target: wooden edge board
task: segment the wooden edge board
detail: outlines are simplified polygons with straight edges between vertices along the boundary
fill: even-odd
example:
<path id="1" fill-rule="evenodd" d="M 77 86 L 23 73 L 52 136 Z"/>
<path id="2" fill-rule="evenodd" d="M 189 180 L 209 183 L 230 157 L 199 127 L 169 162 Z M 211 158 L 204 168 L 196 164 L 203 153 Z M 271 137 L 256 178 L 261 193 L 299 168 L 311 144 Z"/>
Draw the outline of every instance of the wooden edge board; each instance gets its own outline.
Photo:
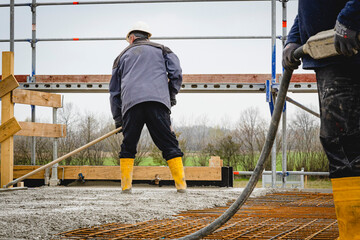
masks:
<path id="1" fill-rule="evenodd" d="M 183 83 L 244 83 L 263 83 L 267 80 L 271 80 L 271 74 L 183 74 Z M 112 75 L 35 75 L 36 82 L 43 83 L 106 83 L 110 81 Z M 290 82 L 311 82 L 315 83 L 316 79 L 315 74 L 311 73 L 307 73 L 303 74 L 294 74 Z M 26 82 L 26 76 L 17 75 L 18 82 Z M 276 78 L 279 79 L 280 74 L 276 74 Z"/>
<path id="2" fill-rule="evenodd" d="M 4 123 L 0 125 L 0 143 L 7 139 L 8 138 L 12 136 L 21 130 L 21 126 L 20 125 L 18 122 L 15 117 L 13 117 Z"/>
<path id="3" fill-rule="evenodd" d="M 10 75 L 4 79 L 5 80 L 0 81 L 0 98 L 2 97 L 16 88 L 19 87 L 19 84 L 15 78 L 13 74 Z"/>
<path id="4" fill-rule="evenodd" d="M 20 126 L 21 126 L 21 130 L 14 135 L 26 136 L 45 137 L 66 137 L 66 125 L 60 124 L 37 123 L 34 122 L 19 122 Z"/>
<path id="5" fill-rule="evenodd" d="M 121 180 L 120 166 L 58 166 L 58 173 L 59 179 L 61 179 L 64 171 L 64 179 L 78 179 L 78 174 L 81 172 L 85 180 Z M 221 167 L 184 167 L 186 180 L 211 181 L 221 181 L 222 178 L 221 173 Z M 169 168 L 164 166 L 134 166 L 133 180 L 154 180 L 156 175 L 158 174 L 161 180 L 173 180 Z M 14 168 L 14 178 L 18 178 L 40 167 L 41 166 L 17 165 Z M 43 179 L 45 171 L 41 171 L 28 178 L 30 179 Z"/>
<path id="6" fill-rule="evenodd" d="M 35 91 L 19 89 L 16 89 L 13 91 L 12 100 L 15 104 L 16 103 L 32 105 L 50 107 L 61 108 L 62 106 L 62 99 L 60 94 L 51 93 Z"/>

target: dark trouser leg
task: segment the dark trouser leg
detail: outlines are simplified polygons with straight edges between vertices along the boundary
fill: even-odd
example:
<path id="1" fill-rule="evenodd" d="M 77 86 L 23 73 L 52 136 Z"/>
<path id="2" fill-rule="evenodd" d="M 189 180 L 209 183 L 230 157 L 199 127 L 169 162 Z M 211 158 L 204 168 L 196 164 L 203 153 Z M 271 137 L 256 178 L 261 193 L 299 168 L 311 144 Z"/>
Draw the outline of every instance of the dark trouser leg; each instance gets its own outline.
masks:
<path id="1" fill-rule="evenodd" d="M 171 126 L 170 115 L 169 110 L 162 104 L 153 102 L 149 102 L 147 105 L 146 123 L 150 134 L 153 140 L 156 145 L 162 152 L 163 156 L 167 161 L 176 186 L 178 192 L 185 193 L 187 188 L 182 160 L 183 153 L 181 152 L 175 133 L 171 130 Z"/>
<path id="2" fill-rule="evenodd" d="M 325 151 L 329 160 L 329 165 L 330 175 L 332 182 L 335 207 L 339 229 L 339 240 L 356 239 L 360 239 L 360 234 L 358 230 L 360 227 L 360 128 L 360 64 L 356 65 L 335 65 L 316 70 L 318 85 L 321 115 L 321 125 L 320 138 Z"/>
<path id="3" fill-rule="evenodd" d="M 171 130 L 171 126 L 170 115 L 169 110 L 163 104 L 155 102 L 147 102 L 145 111 L 146 113 L 146 119 L 145 121 L 148 128 L 150 134 L 155 144 L 162 152 L 164 159 L 169 160 L 176 157 L 182 157 L 183 155 L 179 147 L 178 141 L 177 141 L 175 133 Z"/>
<path id="4" fill-rule="evenodd" d="M 137 145 L 144 125 L 144 116 L 141 104 L 138 104 L 128 110 L 123 118 L 123 141 L 121 146 L 121 150 L 119 154 L 120 159 L 121 158 L 135 158 Z"/>
<path id="5" fill-rule="evenodd" d="M 318 85 L 320 107 L 321 121 L 320 139 L 329 160 L 329 169 L 331 178 L 356 176 L 360 176 L 360 65 L 334 65 L 322 68 L 316 70 L 316 74 Z"/>

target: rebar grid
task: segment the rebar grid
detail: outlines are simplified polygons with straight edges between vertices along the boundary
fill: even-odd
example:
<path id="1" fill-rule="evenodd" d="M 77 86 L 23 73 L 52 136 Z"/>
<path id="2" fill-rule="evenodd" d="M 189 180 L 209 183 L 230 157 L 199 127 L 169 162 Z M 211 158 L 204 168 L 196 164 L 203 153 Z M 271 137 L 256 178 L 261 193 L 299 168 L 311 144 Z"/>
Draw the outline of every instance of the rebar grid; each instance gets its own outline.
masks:
<path id="1" fill-rule="evenodd" d="M 338 230 L 332 194 L 288 192 L 282 193 L 275 193 L 260 197 L 249 199 L 245 205 L 226 224 L 204 239 L 307 239 L 336 239 L 338 236 Z M 151 220 L 134 224 L 128 224 L 114 223 L 88 228 L 84 228 L 61 233 L 54 239 L 173 239 L 185 236 L 198 230 L 208 225 L 227 209 L 228 206 L 199 210 L 191 210 L 178 214 L 175 219 Z"/>

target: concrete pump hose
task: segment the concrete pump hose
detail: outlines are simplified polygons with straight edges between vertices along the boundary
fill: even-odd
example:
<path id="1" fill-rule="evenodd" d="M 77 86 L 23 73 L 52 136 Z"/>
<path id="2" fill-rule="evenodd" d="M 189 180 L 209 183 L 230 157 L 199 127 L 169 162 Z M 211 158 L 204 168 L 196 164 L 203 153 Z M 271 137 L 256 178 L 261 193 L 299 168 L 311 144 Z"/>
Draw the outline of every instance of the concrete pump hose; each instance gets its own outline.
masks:
<path id="1" fill-rule="evenodd" d="M 266 137 L 266 141 L 262 149 L 258 162 L 252 175 L 246 187 L 241 194 L 233 204 L 219 217 L 213 222 L 207 226 L 203 228 L 192 234 L 191 234 L 178 239 L 182 240 L 186 240 L 199 239 L 206 236 L 210 234 L 227 222 L 241 207 L 246 201 L 252 192 L 256 185 L 264 169 L 265 162 L 268 158 L 270 154 L 276 135 L 282 112 L 284 105 L 287 92 L 290 82 L 292 76 L 293 70 L 284 70 L 283 76 L 276 99 L 275 106 L 271 120 L 270 126 Z M 303 48 L 301 47 L 294 51 L 294 58 L 299 59 L 304 55 Z"/>

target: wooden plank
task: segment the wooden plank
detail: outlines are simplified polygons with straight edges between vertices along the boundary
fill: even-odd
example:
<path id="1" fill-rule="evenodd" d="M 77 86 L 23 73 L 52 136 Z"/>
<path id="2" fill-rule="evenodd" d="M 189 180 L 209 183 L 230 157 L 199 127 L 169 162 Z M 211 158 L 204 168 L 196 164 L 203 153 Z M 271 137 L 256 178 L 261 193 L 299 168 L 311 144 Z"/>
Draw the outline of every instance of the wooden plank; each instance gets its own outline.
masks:
<path id="1" fill-rule="evenodd" d="M 169 168 L 165 166 L 155 166 L 157 167 L 149 166 L 137 166 L 135 167 L 134 168 L 133 179 L 136 180 L 151 180 L 155 179 L 155 175 L 159 175 L 160 179 L 163 180 L 173 180 L 171 173 Z"/>
<path id="2" fill-rule="evenodd" d="M 16 78 L 17 82 L 27 82 L 27 77 L 28 79 L 29 75 L 15 75 L 15 80 Z M 0 80 L 2 80 L 2 75 L 0 75 Z"/>
<path id="3" fill-rule="evenodd" d="M 20 177 L 40 167 L 41 166 L 25 165 L 15 165 L 14 168 L 14 173 L 13 171 L 14 177 L 15 179 Z M 30 179 L 44 179 L 45 171 L 46 170 L 43 170 L 27 178 Z M 61 176 L 63 175 L 58 175 Z"/>
<path id="4" fill-rule="evenodd" d="M 204 179 L 204 180 L 211 181 L 221 181 L 222 178 L 221 173 L 221 167 L 186 167 L 185 170 L 185 175 L 187 180 L 196 180 L 200 181 Z"/>
<path id="5" fill-rule="evenodd" d="M 14 150 L 14 145 L 13 137 L 12 135 L 1 143 L 1 187 L 7 184 L 13 180 L 13 172 Z M 11 101 L 11 93 L 7 93 L 1 98 L 2 103 L 1 116 L 1 123 L 3 124 L 13 117 L 14 117 L 14 105 Z M 2 72 L 4 79 L 10 75 L 14 74 L 14 52 L 2 52 Z"/>
<path id="6" fill-rule="evenodd" d="M 64 167 L 64 179 L 78 179 L 78 174 L 81 173 L 85 176 L 85 180 L 121 180 L 120 167 L 118 166 L 61 166 L 58 170 L 58 174 L 59 178 L 62 178 L 63 170 Z M 221 167 L 185 167 L 185 172 L 186 180 L 211 181 L 221 181 Z M 135 166 L 133 174 L 133 180 L 151 180 L 155 179 L 155 175 L 159 174 L 161 180 L 173 180 L 169 168 L 164 166 Z M 14 178 L 18 178 L 40 167 L 41 166 L 19 166 L 14 166 Z M 29 179 L 43 179 L 45 172 L 41 171 L 29 177 Z"/>
<path id="7" fill-rule="evenodd" d="M 15 117 L 12 117 L 12 118 L 5 122 L 6 123 L 1 124 L 0 129 L 0 143 L 12 136 L 16 133 L 21 130 L 21 128 L 18 122 Z"/>
<path id="8" fill-rule="evenodd" d="M 222 167 L 223 165 L 223 160 L 221 160 L 219 156 L 211 156 L 209 160 L 209 167 Z"/>
<path id="9" fill-rule="evenodd" d="M 183 82 L 186 83 L 263 83 L 267 80 L 271 79 L 271 74 L 183 74 Z M 111 80 L 111 75 L 35 75 L 36 82 L 45 83 L 53 83 L 57 82 L 62 83 L 107 83 Z M 290 82 L 316 82 L 315 74 L 294 74 Z M 28 75 L 14 75 L 18 82 L 26 82 Z M 279 78 L 280 74 L 277 74 L 276 78 Z"/>
<path id="10" fill-rule="evenodd" d="M 183 74 L 183 82 L 186 83 L 265 83 L 265 81 L 271 79 L 271 74 Z M 111 75 L 36 75 L 36 82 L 43 83 L 103 83 L 107 83 L 111 80 Z M 315 74 L 294 74 L 290 82 L 316 82 Z M 279 79 L 280 74 L 276 74 L 276 78 Z"/>
<path id="11" fill-rule="evenodd" d="M 66 125 L 60 124 L 37 123 L 34 122 L 19 122 L 20 126 L 21 126 L 21 130 L 14 135 L 26 136 L 45 137 L 66 137 Z"/>
<path id="12" fill-rule="evenodd" d="M 105 82 L 109 82 L 111 78 L 111 75 L 36 75 L 35 78 L 36 78 L 36 82 L 49 83 L 59 82 L 60 83 L 71 83 L 75 82 L 84 83 L 92 83 Z"/>
<path id="13" fill-rule="evenodd" d="M 7 77 L 3 80 L 0 83 L 0 98 L 4 96 L 5 94 L 9 93 L 13 90 L 19 86 L 19 84 L 15 78 L 13 74 L 11 74 L 11 75 Z"/>
<path id="14" fill-rule="evenodd" d="M 12 100 L 15 103 L 34 105 L 39 106 L 53 107 L 58 108 L 62 107 L 61 95 L 60 94 L 48 93 L 36 91 L 24 90 L 20 89 L 16 89 L 13 91 Z"/>

